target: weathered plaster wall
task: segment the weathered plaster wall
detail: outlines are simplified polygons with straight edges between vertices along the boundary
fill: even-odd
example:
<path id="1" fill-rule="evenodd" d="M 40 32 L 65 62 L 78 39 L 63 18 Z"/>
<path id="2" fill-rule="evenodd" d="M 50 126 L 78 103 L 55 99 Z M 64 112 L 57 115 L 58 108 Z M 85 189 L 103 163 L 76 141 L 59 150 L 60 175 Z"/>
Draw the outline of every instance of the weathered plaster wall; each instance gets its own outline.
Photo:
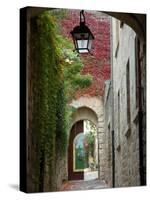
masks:
<path id="1" fill-rule="evenodd" d="M 113 96 L 109 98 L 111 94 L 111 85 L 109 85 L 109 93 L 106 86 L 105 91 L 105 96 L 108 96 L 105 99 L 105 129 L 107 135 L 109 121 L 110 119 L 110 130 L 114 129 L 114 135 L 115 139 L 114 143 L 115 147 L 115 187 L 126 186 L 133 186 L 140 185 L 139 160 L 139 132 L 138 128 L 139 124 L 138 119 L 138 109 L 136 95 L 137 86 L 136 83 L 136 69 L 135 44 L 135 40 L 136 34 L 130 27 L 125 24 L 120 28 L 120 21 L 114 19 L 112 20 L 113 36 L 112 34 L 113 44 L 112 48 L 113 52 L 112 73 L 112 78 L 111 82 L 113 89 Z M 113 97 L 113 103 L 114 115 L 109 118 L 109 115 L 111 115 L 112 103 L 112 99 Z M 129 79 L 129 91 L 127 91 L 127 86 L 128 82 L 127 79 Z M 129 74 L 127 74 L 127 66 L 129 62 Z M 130 97 L 130 102 L 127 101 L 127 93 Z M 112 120 L 114 120 L 114 127 L 111 126 Z M 127 112 L 128 105 L 130 108 L 130 113 Z M 111 170 L 111 166 L 108 165 L 108 171 Z M 107 173 L 106 174 L 106 179 L 110 179 Z M 107 136 L 107 141 L 109 141 L 108 134 Z M 130 119 L 128 120 L 129 115 Z"/>
<path id="2" fill-rule="evenodd" d="M 114 119 L 115 141 L 115 154 L 116 152 L 115 161 L 115 166 L 116 186 L 123 186 L 138 185 L 140 184 L 139 173 L 139 142 L 138 125 L 135 120 L 137 117 L 138 112 L 136 104 L 136 72 L 135 59 L 136 61 L 135 54 L 135 38 L 136 34 L 130 27 L 124 24 L 122 28 L 118 27 L 118 35 L 116 38 L 116 23 L 121 23 L 116 20 L 113 20 L 113 42 L 114 46 L 113 55 L 113 67 L 112 71 L 113 75 L 114 109 Z M 129 95 L 130 97 L 130 101 L 131 102 L 127 102 L 127 77 L 130 81 L 129 87 L 130 87 Z M 128 122 L 129 113 L 127 113 L 127 104 L 129 103 L 130 109 L 130 122 Z M 127 67 L 129 61 L 129 78 L 127 73 Z M 118 91 L 120 94 L 120 102 L 118 102 Z M 120 115 L 120 119 L 118 119 L 118 112 L 120 112 L 119 117 Z M 118 109 L 118 103 L 120 108 L 120 111 Z M 119 45 L 118 48 L 114 44 Z M 118 124 L 118 120 L 120 121 Z"/>

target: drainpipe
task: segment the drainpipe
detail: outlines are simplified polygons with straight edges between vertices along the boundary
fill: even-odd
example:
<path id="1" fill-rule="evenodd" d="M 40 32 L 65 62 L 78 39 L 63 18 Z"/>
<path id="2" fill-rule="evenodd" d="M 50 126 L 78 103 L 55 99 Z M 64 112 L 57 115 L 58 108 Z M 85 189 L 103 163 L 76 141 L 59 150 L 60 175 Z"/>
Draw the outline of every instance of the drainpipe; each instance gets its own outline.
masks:
<path id="1" fill-rule="evenodd" d="M 113 44 L 112 29 L 112 19 L 111 17 L 110 24 L 110 49 L 111 53 L 110 51 L 111 67 L 111 84 L 110 82 L 111 86 L 110 84 L 111 90 L 111 97 L 112 103 L 111 101 L 112 105 L 111 103 L 112 111 L 112 121 L 111 119 L 112 123 L 111 131 L 112 135 L 112 187 L 115 187 L 115 143 L 114 128 L 114 92 L 113 83 L 114 85 L 113 78 Z"/>

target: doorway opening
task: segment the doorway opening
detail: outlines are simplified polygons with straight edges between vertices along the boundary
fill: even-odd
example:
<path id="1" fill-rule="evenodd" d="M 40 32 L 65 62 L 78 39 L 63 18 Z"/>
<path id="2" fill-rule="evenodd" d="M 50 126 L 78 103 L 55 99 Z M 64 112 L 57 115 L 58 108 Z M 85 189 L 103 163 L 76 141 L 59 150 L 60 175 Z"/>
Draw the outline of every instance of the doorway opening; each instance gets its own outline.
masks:
<path id="1" fill-rule="evenodd" d="M 71 138 L 70 149 L 72 145 L 72 149 L 73 147 L 72 156 L 69 149 L 69 155 L 74 159 L 70 160 L 74 163 L 72 164 L 69 162 L 68 163 L 68 168 L 72 165 L 73 165 L 73 174 L 80 174 L 77 179 L 83 180 L 87 181 L 88 180 L 98 179 L 98 144 L 97 133 L 97 129 L 96 125 L 92 122 L 88 120 L 83 120 L 79 122 L 77 122 L 75 123 L 73 127 L 74 127 L 74 137 Z M 76 179 L 72 176 L 71 175 L 70 179 Z M 79 129 L 80 126 L 80 129 L 82 125 L 82 130 L 80 130 Z"/>

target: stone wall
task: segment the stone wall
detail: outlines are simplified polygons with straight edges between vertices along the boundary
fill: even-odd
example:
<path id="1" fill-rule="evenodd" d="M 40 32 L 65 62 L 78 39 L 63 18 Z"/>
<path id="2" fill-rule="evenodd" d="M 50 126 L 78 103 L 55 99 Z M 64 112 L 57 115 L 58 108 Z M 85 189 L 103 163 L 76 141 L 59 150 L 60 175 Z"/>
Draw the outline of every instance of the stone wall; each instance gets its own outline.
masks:
<path id="1" fill-rule="evenodd" d="M 106 143 L 111 146 L 112 145 L 111 140 L 112 135 L 109 137 L 108 133 L 110 128 L 110 132 L 114 130 L 115 164 L 115 187 L 128 186 L 135 186 L 140 185 L 140 172 L 139 141 L 139 123 L 138 112 L 139 114 L 138 100 L 136 94 L 138 87 L 136 81 L 137 76 L 136 67 L 137 67 L 136 62 L 137 57 L 135 55 L 135 40 L 136 34 L 130 27 L 125 24 L 121 24 L 119 20 L 113 19 L 112 22 L 112 45 L 113 43 L 112 50 L 112 63 L 111 74 L 112 72 L 111 84 L 107 82 L 105 88 L 104 108 L 105 110 L 105 125 Z M 110 175 L 112 172 L 112 165 L 110 164 L 108 159 L 105 177 L 107 181 L 111 180 Z M 105 149 L 106 154 L 110 157 L 112 156 L 112 152 Z M 112 92 L 111 91 L 113 88 L 113 96 L 111 97 Z"/>
<path id="2" fill-rule="evenodd" d="M 33 90 L 34 92 L 33 83 L 35 73 L 33 70 L 33 66 L 36 65 L 36 60 L 33 59 L 33 55 L 34 49 L 32 43 L 32 39 L 34 36 L 33 26 L 32 22 L 34 18 L 44 10 L 46 10 L 44 8 L 38 9 L 29 7 L 27 10 L 27 45 L 26 62 L 27 60 L 26 67 L 26 105 L 27 111 L 26 109 L 27 121 L 26 142 L 26 156 L 27 170 L 27 174 L 25 174 L 26 178 L 27 192 L 39 192 L 39 182 L 37 174 L 37 167 L 39 167 L 37 161 L 38 152 L 36 150 L 37 143 L 36 138 L 36 134 L 32 131 L 33 115 Z M 55 175 L 54 173 L 52 178 L 51 176 L 50 178 L 50 173 L 51 173 L 47 165 L 47 162 L 45 157 L 44 160 L 44 164 L 43 169 L 44 167 L 44 173 L 42 182 L 42 186 L 43 184 L 42 190 L 46 192 L 51 190 L 52 187 L 54 191 L 55 190 L 59 190 L 63 180 L 67 179 L 66 164 L 67 155 L 64 155 L 64 158 L 61 156 L 57 154 L 56 158 Z M 53 181 L 49 181 L 52 179 L 53 178 Z"/>
<path id="3" fill-rule="evenodd" d="M 56 172 L 55 185 L 56 191 L 59 191 L 61 187 L 63 182 L 67 180 L 68 180 L 67 173 L 67 153 L 62 157 L 61 155 L 57 155 L 56 166 Z"/>
<path id="4" fill-rule="evenodd" d="M 113 20 L 113 42 L 114 46 L 113 53 L 113 67 L 112 71 L 113 75 L 114 114 L 114 121 L 115 143 L 115 174 L 116 186 L 123 186 L 138 185 L 140 184 L 139 173 L 139 141 L 138 124 L 135 120 L 138 114 L 138 108 L 136 105 L 136 81 L 135 58 L 135 39 L 136 35 L 134 31 L 128 26 L 124 24 L 122 28 L 120 28 L 120 21 Z M 127 100 L 127 95 L 131 96 L 129 100 Z M 129 68 L 129 74 L 127 71 L 127 65 Z M 116 26 L 118 23 L 118 30 L 116 30 Z M 129 92 L 127 89 L 129 83 Z M 130 111 L 127 110 L 129 106 Z"/>

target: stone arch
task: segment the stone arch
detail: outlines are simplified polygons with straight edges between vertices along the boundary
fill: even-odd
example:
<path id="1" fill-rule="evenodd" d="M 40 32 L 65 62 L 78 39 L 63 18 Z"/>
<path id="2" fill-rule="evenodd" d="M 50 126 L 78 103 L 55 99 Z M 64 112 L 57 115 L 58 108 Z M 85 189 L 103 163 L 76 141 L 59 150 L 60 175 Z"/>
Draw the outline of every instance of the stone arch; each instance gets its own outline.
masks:
<path id="1" fill-rule="evenodd" d="M 104 174 L 105 162 L 103 154 L 104 154 L 104 123 L 103 104 L 103 98 L 101 97 L 81 97 L 77 100 L 73 100 L 70 105 L 75 108 L 76 108 L 76 111 L 73 113 L 71 123 L 69 134 L 69 145 L 70 143 L 70 137 L 72 137 L 71 135 L 74 128 L 74 125 L 80 121 L 87 120 L 91 121 L 92 123 L 96 125 L 97 129 L 97 135 L 98 149 L 97 153 L 98 163 L 100 163 L 100 165 L 98 167 L 98 175 L 100 180 L 104 179 Z M 68 150 L 69 148 L 68 154 L 70 154 L 71 150 L 69 146 Z M 70 167 L 68 164 L 68 168 Z"/>
<path id="2" fill-rule="evenodd" d="M 122 21 L 133 29 L 136 33 L 141 39 L 145 44 L 146 40 L 146 14 L 129 13 L 117 12 L 98 11 L 96 12 L 101 12 L 109 15 L 110 16 L 115 18 L 121 21 Z M 30 20 L 30 18 L 36 16 L 42 12 L 46 10 L 56 9 L 54 8 L 49 8 L 33 7 L 28 7 L 28 20 Z"/>
<path id="3" fill-rule="evenodd" d="M 73 146 L 74 140 L 77 136 L 83 132 L 84 132 L 84 120 L 88 120 L 90 121 L 97 127 L 98 122 L 98 118 L 95 112 L 90 108 L 84 106 L 77 109 L 76 111 L 72 116 L 72 123 L 71 128 L 69 132 L 69 136 L 68 153 L 68 180 L 80 180 L 84 179 L 84 171 L 81 171 L 75 172 L 73 168 Z"/>
<path id="4" fill-rule="evenodd" d="M 98 117 L 94 110 L 86 106 L 81 106 L 83 107 L 79 107 L 76 111 L 77 112 L 73 113 L 71 123 L 71 128 L 77 121 L 84 120 L 88 120 L 90 121 L 97 126 L 98 121 Z"/>
<path id="5" fill-rule="evenodd" d="M 146 15 L 144 14 L 129 13 L 113 12 L 103 12 L 105 13 L 112 17 L 113 17 L 123 22 L 132 28 L 143 42 L 145 43 L 146 39 Z"/>
<path id="6" fill-rule="evenodd" d="M 77 110 L 73 113 L 71 123 L 69 134 L 68 154 L 68 180 L 75 180 L 84 179 L 84 172 L 74 172 L 73 167 L 73 142 L 76 136 L 82 132 L 84 131 L 84 120 L 88 120 L 92 122 L 97 128 L 98 122 L 98 118 L 97 114 L 92 108 L 85 106 L 80 106 L 82 107 L 78 107 Z"/>

